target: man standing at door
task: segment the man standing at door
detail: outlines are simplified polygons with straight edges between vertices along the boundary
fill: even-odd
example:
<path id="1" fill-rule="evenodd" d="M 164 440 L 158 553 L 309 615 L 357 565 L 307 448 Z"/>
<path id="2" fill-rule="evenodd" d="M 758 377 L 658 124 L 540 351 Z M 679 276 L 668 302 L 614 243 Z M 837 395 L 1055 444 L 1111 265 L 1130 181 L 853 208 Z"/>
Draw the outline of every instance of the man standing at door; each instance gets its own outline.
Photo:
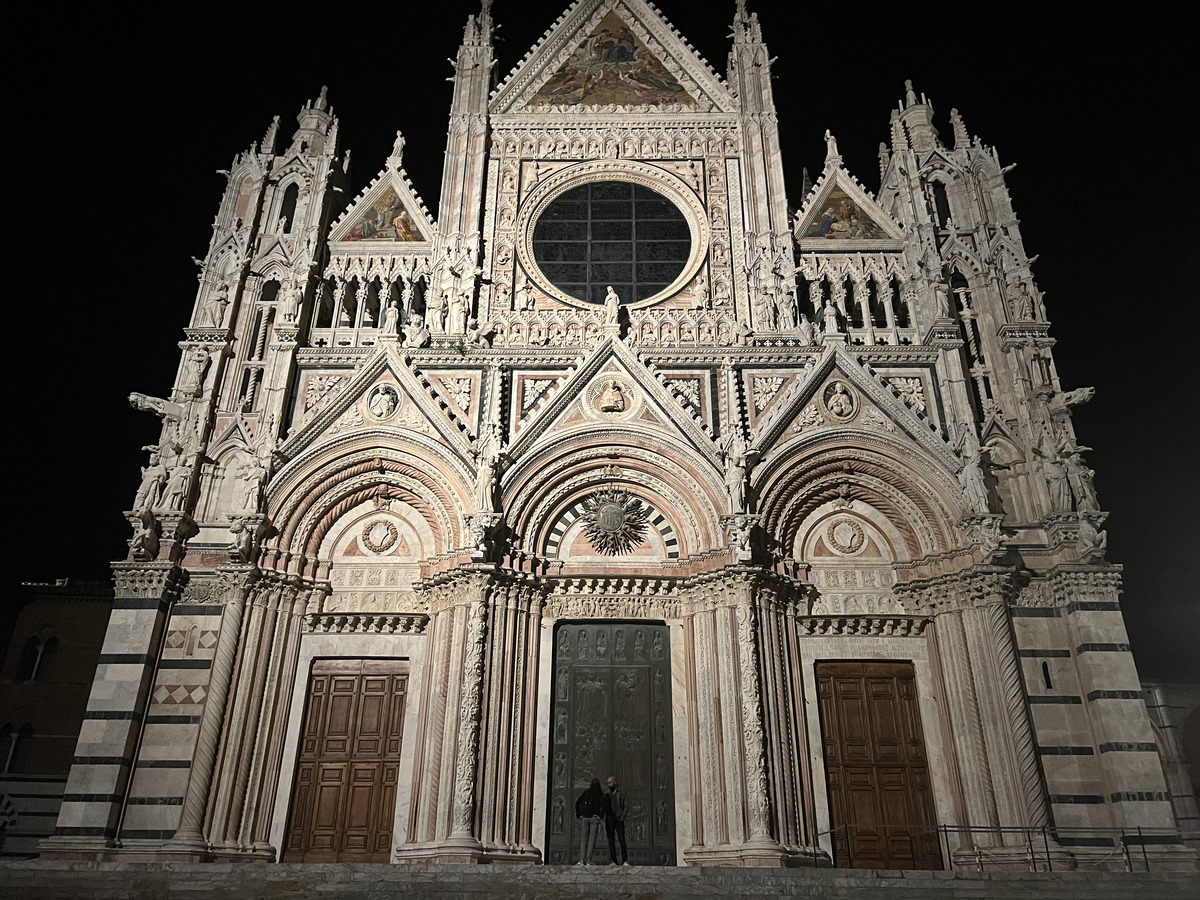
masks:
<path id="1" fill-rule="evenodd" d="M 576 865 L 592 865 L 592 857 L 603 819 L 606 799 L 598 778 L 593 778 L 591 784 L 577 799 L 575 809 L 581 825 L 581 836 L 579 860 Z"/>
<path id="2" fill-rule="evenodd" d="M 627 811 L 627 803 L 625 795 L 620 789 L 615 776 L 610 775 L 607 780 L 608 792 L 605 796 L 605 825 L 610 854 L 611 864 L 617 865 L 617 860 L 614 836 L 618 837 L 621 849 L 622 865 L 628 866 L 628 853 L 625 834 L 625 819 Z"/>

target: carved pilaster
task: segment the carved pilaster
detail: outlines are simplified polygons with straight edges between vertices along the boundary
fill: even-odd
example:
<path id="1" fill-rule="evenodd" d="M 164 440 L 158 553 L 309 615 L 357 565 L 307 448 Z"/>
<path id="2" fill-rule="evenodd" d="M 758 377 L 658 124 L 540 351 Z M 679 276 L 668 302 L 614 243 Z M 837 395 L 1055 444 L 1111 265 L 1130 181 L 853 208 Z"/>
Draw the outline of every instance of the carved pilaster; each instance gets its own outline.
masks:
<path id="1" fill-rule="evenodd" d="M 463 666 L 463 684 L 459 714 L 458 757 L 456 765 L 452 838 L 471 836 L 475 794 L 475 780 L 478 758 L 483 666 L 483 653 L 487 622 L 487 608 L 481 600 L 470 603 L 466 639 L 466 654 Z"/>

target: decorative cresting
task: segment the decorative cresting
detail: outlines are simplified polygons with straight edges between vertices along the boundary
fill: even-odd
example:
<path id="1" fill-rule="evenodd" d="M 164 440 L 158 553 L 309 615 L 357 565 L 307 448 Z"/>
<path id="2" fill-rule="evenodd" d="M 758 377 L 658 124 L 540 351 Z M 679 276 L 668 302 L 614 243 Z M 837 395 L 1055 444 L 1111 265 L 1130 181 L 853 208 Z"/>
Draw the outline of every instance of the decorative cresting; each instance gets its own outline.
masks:
<path id="1" fill-rule="evenodd" d="M 823 446 L 815 452 L 786 453 L 767 461 L 755 475 L 755 492 L 762 500 L 760 506 L 764 527 L 785 553 L 790 552 L 801 526 L 812 512 L 828 503 L 849 507 L 859 500 L 886 516 L 902 535 L 908 556 L 915 558 L 956 549 L 960 543 L 953 528 L 955 489 L 946 480 L 935 477 L 932 465 L 926 464 L 930 478 L 921 478 L 914 465 L 912 449 L 908 448 L 903 461 L 856 441 L 857 446 Z M 835 531 L 833 541 L 844 543 L 846 539 Z"/>
<path id="2" fill-rule="evenodd" d="M 622 489 L 610 489 L 599 492 L 583 501 L 583 516 L 585 523 L 585 534 L 594 549 L 606 555 L 613 556 L 625 554 L 643 542 L 648 525 L 648 510 L 641 500 Z"/>
<path id="3" fill-rule="evenodd" d="M 311 462 L 303 471 L 293 473 L 270 499 L 279 536 L 269 542 L 263 565 L 280 570 L 289 570 L 301 575 L 325 577 L 327 573 L 318 573 L 318 552 L 325 535 L 349 509 L 369 500 L 383 507 L 393 500 L 401 500 L 422 515 L 434 536 L 437 553 L 444 553 L 464 545 L 463 514 L 465 508 L 463 480 L 455 460 L 426 459 L 404 449 L 375 447 L 349 449 L 346 453 Z"/>
<path id="4" fill-rule="evenodd" d="M 585 162 L 563 168 L 538 183 L 524 200 L 516 220 L 517 255 L 522 267 L 545 293 L 570 306 L 586 309 L 596 309 L 595 304 L 588 303 L 571 296 L 560 289 L 542 272 L 536 261 L 533 249 L 534 228 L 538 220 L 552 202 L 567 191 L 585 184 L 609 181 L 621 181 L 641 185 L 663 195 L 678 207 L 687 222 L 691 238 L 691 249 L 682 271 L 667 288 L 644 300 L 622 304 L 634 308 L 651 306 L 677 293 L 693 279 L 706 258 L 709 241 L 709 223 L 703 203 L 692 188 L 676 175 L 666 169 L 633 160 L 614 160 L 606 159 Z"/>

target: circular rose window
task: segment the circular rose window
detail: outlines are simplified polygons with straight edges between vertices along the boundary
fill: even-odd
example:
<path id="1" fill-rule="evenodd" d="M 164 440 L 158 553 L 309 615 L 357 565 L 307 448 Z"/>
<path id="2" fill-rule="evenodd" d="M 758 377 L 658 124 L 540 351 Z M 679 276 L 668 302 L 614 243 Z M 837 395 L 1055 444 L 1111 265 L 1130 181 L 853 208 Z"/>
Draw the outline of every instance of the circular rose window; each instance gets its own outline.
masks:
<path id="1" fill-rule="evenodd" d="M 667 197 L 644 185 L 621 181 L 596 181 L 569 190 L 552 199 L 538 217 L 532 236 L 532 253 L 537 266 L 552 285 L 568 297 L 590 304 L 602 305 L 609 286 L 613 288 L 624 305 L 648 300 L 674 284 L 687 266 L 692 253 L 692 234 L 683 212 Z"/>

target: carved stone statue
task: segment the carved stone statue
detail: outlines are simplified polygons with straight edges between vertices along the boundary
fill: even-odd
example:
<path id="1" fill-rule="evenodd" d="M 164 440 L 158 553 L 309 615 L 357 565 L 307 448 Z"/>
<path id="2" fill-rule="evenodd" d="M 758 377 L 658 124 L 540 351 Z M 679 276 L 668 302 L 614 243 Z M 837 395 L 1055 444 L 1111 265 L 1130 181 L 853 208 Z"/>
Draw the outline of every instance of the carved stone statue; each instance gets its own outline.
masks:
<path id="1" fill-rule="evenodd" d="M 1071 492 L 1065 463 L 1058 450 L 1050 440 L 1047 433 L 1040 447 L 1035 448 L 1034 453 L 1041 458 L 1043 465 L 1043 473 L 1048 485 L 1052 512 L 1068 512 L 1071 508 Z"/>
<path id="2" fill-rule="evenodd" d="M 838 333 L 837 313 L 833 303 L 826 303 L 824 307 L 824 334 L 828 335 Z"/>
<path id="3" fill-rule="evenodd" d="M 289 282 L 280 292 L 277 306 L 280 324 L 290 325 L 295 323 L 299 312 L 299 306 L 301 293 L 298 287 L 293 283 Z"/>
<path id="4" fill-rule="evenodd" d="M 183 395 L 197 396 L 201 393 L 204 377 L 208 367 L 210 359 L 208 351 L 201 347 L 192 347 L 184 356 L 179 390 Z"/>
<path id="5" fill-rule="evenodd" d="M 399 317 L 399 309 L 396 299 L 391 299 L 388 304 L 382 329 L 383 335 L 397 335 Z"/>
<path id="6" fill-rule="evenodd" d="M 218 291 L 208 299 L 204 307 L 205 323 L 208 327 L 219 328 L 223 326 L 226 310 L 230 302 L 224 291 Z"/>
<path id="7" fill-rule="evenodd" d="M 404 332 L 405 346 L 415 348 L 423 347 L 428 344 L 431 338 L 431 333 L 424 325 L 423 317 L 418 313 L 414 313 L 403 330 Z"/>
<path id="8" fill-rule="evenodd" d="M 1074 497 L 1076 510 L 1080 512 L 1093 512 L 1099 509 L 1096 493 L 1092 482 L 1095 472 L 1084 463 L 1080 452 L 1086 448 L 1074 446 L 1067 449 L 1062 458 L 1071 492 Z"/>
<path id="9" fill-rule="evenodd" d="M 805 313 L 801 313 L 798 327 L 801 338 L 805 345 L 811 345 L 815 343 L 815 331 L 813 325 L 809 320 Z"/>
<path id="10" fill-rule="evenodd" d="M 465 293 L 454 293 L 449 300 L 449 307 L 446 331 L 451 334 L 464 334 L 466 329 L 466 323 L 471 298 Z"/>
<path id="11" fill-rule="evenodd" d="M 827 149 L 827 159 L 839 157 L 838 149 L 836 139 L 828 129 L 824 132 L 824 138 Z"/>
<path id="12" fill-rule="evenodd" d="M 963 462 L 958 478 L 971 509 L 978 513 L 989 513 L 989 498 L 983 469 L 985 456 L 991 452 L 991 447 L 981 446 L 969 427 L 964 433 L 960 451 Z"/>
<path id="13" fill-rule="evenodd" d="M 1098 531 L 1091 519 L 1087 516 L 1081 516 L 1077 536 L 1078 547 L 1085 555 L 1096 554 L 1103 554 L 1107 546 L 1107 533 L 1103 530 Z"/>
<path id="14" fill-rule="evenodd" d="M 168 478 L 167 468 L 161 460 L 159 453 L 155 450 L 150 457 L 150 465 L 142 468 L 142 481 L 135 497 L 133 510 L 139 512 L 157 508 L 161 499 L 163 488 Z"/>
<path id="15" fill-rule="evenodd" d="M 606 324 L 617 324 L 619 320 L 620 300 L 613 287 L 609 285 L 604 299 L 605 317 Z"/>
<path id="16" fill-rule="evenodd" d="M 626 401 L 621 386 L 617 380 L 611 379 L 607 383 L 597 400 L 597 407 L 604 412 L 623 412 L 626 408 Z"/>
<path id="17" fill-rule="evenodd" d="M 428 296 L 427 303 L 427 313 L 429 329 L 435 333 L 444 333 L 447 311 L 447 299 L 445 295 L 435 291 Z"/>
<path id="18" fill-rule="evenodd" d="M 180 463 L 172 468 L 169 479 L 165 489 L 161 505 L 161 509 L 182 511 L 186 499 L 192 468 L 187 463 Z"/>
<path id="19" fill-rule="evenodd" d="M 253 558 L 255 541 L 254 529 L 243 517 L 235 517 L 232 521 L 229 530 L 232 538 L 229 550 L 232 559 L 237 562 L 244 563 L 250 562 Z"/>
<path id="20" fill-rule="evenodd" d="M 746 487 L 750 462 L 747 444 L 740 434 L 734 431 L 727 436 L 722 443 L 720 449 L 725 469 L 724 481 L 729 497 L 731 514 L 745 513 L 746 509 Z"/>
<path id="21" fill-rule="evenodd" d="M 266 473 L 258 461 L 252 459 L 245 463 L 239 473 L 238 478 L 242 483 L 241 504 L 241 509 L 252 512 L 257 511 L 260 499 L 262 486 L 265 479 Z"/>
<path id="22" fill-rule="evenodd" d="M 160 547 L 157 522 L 149 509 L 144 509 L 139 511 L 138 521 L 134 525 L 134 534 L 129 543 L 131 558 L 136 561 L 150 561 L 157 558 Z"/>

